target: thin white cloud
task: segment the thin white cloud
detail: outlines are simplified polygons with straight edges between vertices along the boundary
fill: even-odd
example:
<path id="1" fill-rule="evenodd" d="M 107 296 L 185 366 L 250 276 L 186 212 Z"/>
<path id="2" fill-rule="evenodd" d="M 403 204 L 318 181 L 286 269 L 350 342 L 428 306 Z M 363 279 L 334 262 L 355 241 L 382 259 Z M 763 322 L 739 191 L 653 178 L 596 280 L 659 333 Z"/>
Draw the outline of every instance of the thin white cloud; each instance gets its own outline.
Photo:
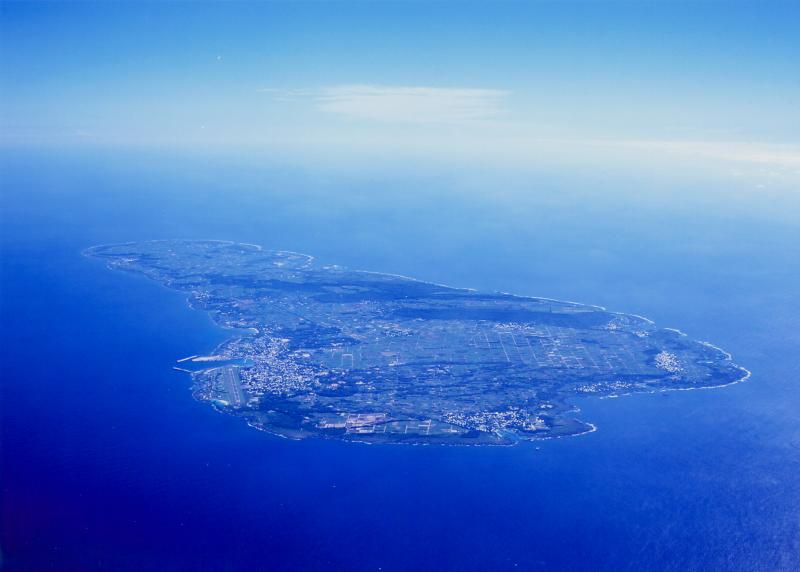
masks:
<path id="1" fill-rule="evenodd" d="M 667 153 L 675 155 L 692 156 L 700 158 L 716 159 L 734 162 L 748 163 L 778 166 L 787 169 L 795 169 L 800 168 L 800 146 L 791 144 L 746 143 L 738 142 L 717 142 L 657 141 L 621 141 L 609 143 L 622 148 L 629 148 Z"/>
<path id="2" fill-rule="evenodd" d="M 317 90 L 284 90 L 264 88 L 257 91 L 274 94 L 272 98 L 283 101 L 310 98 L 317 110 L 350 118 L 392 123 L 414 123 L 419 124 L 452 123 L 458 124 L 490 119 L 503 112 L 503 101 L 510 93 L 503 90 L 467 88 L 446 88 L 419 86 L 387 86 L 360 84 L 325 87 Z"/>
<path id="3" fill-rule="evenodd" d="M 557 137 L 558 132 L 574 131 L 573 126 L 535 123 L 509 106 L 510 92 L 498 89 L 450 88 L 423 86 L 390 86 L 370 84 L 351 84 L 308 89 L 282 89 L 266 87 L 258 90 L 278 102 L 300 104 L 303 113 L 311 112 L 312 116 L 303 119 L 309 127 L 302 131 L 304 141 L 324 141 L 333 148 L 356 147 L 377 152 L 381 150 L 433 153 L 523 164 L 543 158 L 584 161 L 601 160 L 656 161 L 673 159 L 684 163 L 691 161 L 702 163 L 713 161 L 775 168 L 787 173 L 800 174 L 800 144 L 746 143 L 720 140 L 688 141 L 659 139 L 639 140 L 626 138 L 580 137 Z M 373 128 L 347 130 L 344 136 L 340 125 L 323 121 L 320 112 L 331 117 L 344 117 L 362 121 Z M 391 125 L 416 124 L 421 128 L 412 130 L 394 130 Z M 443 125 L 456 127 L 452 129 L 438 129 Z"/>

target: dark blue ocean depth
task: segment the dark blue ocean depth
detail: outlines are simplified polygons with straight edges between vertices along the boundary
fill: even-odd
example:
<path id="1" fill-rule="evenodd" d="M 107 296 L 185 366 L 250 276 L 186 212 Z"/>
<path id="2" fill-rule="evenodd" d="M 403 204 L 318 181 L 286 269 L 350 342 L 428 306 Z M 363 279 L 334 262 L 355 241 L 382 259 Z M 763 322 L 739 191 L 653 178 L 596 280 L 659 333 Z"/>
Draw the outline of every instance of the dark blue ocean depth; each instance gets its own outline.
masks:
<path id="1" fill-rule="evenodd" d="M 158 157 L 124 153 L 5 153 L 2 164 L 2 553 L 7 571 L 470 570 L 792 570 L 800 568 L 800 233 L 797 204 L 787 198 L 780 217 L 755 195 L 718 188 L 708 179 L 668 181 L 543 173 L 519 178 L 463 175 L 432 169 L 410 175 L 408 167 L 353 173 L 198 157 Z M 261 433 L 190 398 L 187 375 L 171 370 L 177 358 L 209 351 L 226 336 L 202 313 L 190 310 L 181 295 L 79 256 L 82 248 L 99 243 L 171 237 L 228 239 L 314 254 L 323 261 L 455 285 L 572 300 L 640 314 L 723 347 L 754 374 L 748 382 L 724 389 L 581 401 L 581 418 L 600 427 L 591 435 L 504 448 L 372 446 L 315 440 L 293 442 Z"/>

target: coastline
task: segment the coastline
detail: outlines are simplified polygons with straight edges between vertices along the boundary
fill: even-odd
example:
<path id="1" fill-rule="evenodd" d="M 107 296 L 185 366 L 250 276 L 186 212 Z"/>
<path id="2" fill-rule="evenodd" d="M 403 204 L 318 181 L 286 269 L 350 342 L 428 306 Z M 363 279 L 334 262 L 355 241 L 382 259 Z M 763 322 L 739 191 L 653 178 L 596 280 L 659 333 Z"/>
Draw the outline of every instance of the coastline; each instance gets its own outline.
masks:
<path id="1" fill-rule="evenodd" d="M 585 431 L 573 433 L 511 440 L 507 443 L 497 442 L 482 443 L 408 442 L 373 442 L 356 439 L 344 439 L 326 434 L 309 432 L 309 438 L 319 438 L 372 445 L 416 445 L 429 446 L 434 445 L 483 447 L 488 446 L 514 446 L 522 441 L 533 443 L 537 441 L 581 436 L 596 432 L 599 428 L 592 423 L 575 418 L 573 420 L 589 428 Z M 94 245 L 82 250 L 81 254 L 88 258 L 102 258 L 93 252 L 104 248 L 134 245 L 145 243 L 178 242 L 209 242 L 230 245 L 241 245 L 255 248 L 259 252 L 271 254 L 291 254 L 305 259 L 300 268 L 307 269 L 316 261 L 314 256 L 287 250 L 265 250 L 259 245 L 226 240 L 208 239 L 154 239 L 143 241 Z M 746 381 L 753 373 L 738 364 L 732 364 L 745 375 L 737 379 L 723 384 L 693 387 L 664 388 L 605 395 L 574 395 L 565 397 L 565 404 L 575 397 L 583 398 L 610 399 L 639 394 L 648 395 L 667 392 L 725 388 Z M 569 307 L 585 308 L 627 318 L 634 318 L 656 328 L 654 321 L 640 315 L 608 310 L 602 306 L 535 296 L 518 295 L 499 291 L 490 294 L 498 294 L 520 300 L 552 302 Z M 461 288 L 427 281 L 398 274 L 361 270 L 353 270 L 343 267 L 334 266 L 335 270 L 396 278 L 455 291 L 481 293 L 474 288 Z M 210 355 L 217 354 L 220 348 L 229 342 L 256 333 L 220 323 L 220 313 L 203 310 L 220 330 L 238 330 L 241 334 L 232 336 L 216 345 Z M 174 287 L 167 283 L 154 280 L 141 270 L 113 266 L 109 260 L 105 265 L 112 270 L 122 270 L 143 276 L 169 290 L 183 292 L 187 290 Z M 733 362 L 732 354 L 707 341 L 691 340 L 691 342 L 710 348 L 720 353 L 726 362 Z M 218 412 L 243 417 L 239 412 L 231 410 L 214 401 L 199 398 L 193 395 L 194 399 L 208 403 Z M 270 430 L 246 420 L 249 426 L 274 436 L 292 440 L 305 440 Z M 676 328 L 665 327 L 654 330 L 670 332 L 688 339 L 687 334 Z M 174 370 L 189 373 L 192 378 L 202 370 L 192 371 L 173 366 Z M 191 292 L 185 299 L 188 308 L 198 310 L 192 303 Z M 572 404 L 572 409 L 564 410 L 564 414 L 581 412 L 580 408 Z M 181 363 L 203 354 L 197 354 L 176 360 L 176 364 Z M 330 265 L 321 269 L 331 269 Z"/>

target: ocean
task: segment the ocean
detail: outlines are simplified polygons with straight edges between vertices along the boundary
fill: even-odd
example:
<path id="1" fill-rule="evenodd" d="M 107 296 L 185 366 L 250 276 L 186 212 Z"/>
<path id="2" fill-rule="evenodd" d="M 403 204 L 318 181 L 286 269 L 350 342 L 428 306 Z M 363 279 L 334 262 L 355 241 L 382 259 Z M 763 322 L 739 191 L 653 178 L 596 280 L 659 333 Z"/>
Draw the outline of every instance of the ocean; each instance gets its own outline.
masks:
<path id="1" fill-rule="evenodd" d="M 79 150 L 4 151 L 0 160 L 2 191 L 2 557 L 5 571 L 469 570 L 695 570 L 771 571 L 800 569 L 800 224 L 798 195 L 774 182 L 766 188 L 709 173 L 637 168 L 568 172 L 553 168 L 517 173 L 442 165 L 373 165 L 360 170 L 242 158 Z M 576 301 L 641 315 L 722 347 L 753 376 L 730 388 L 576 401 L 580 418 L 599 426 L 591 435 L 501 447 L 375 446 L 321 440 L 289 441 L 260 432 L 191 398 L 188 376 L 172 369 L 176 359 L 210 351 L 227 336 L 204 313 L 190 310 L 181 294 L 82 257 L 81 250 L 95 244 L 161 238 L 223 238 L 311 254 L 326 263 L 404 275 L 450 285 Z"/>

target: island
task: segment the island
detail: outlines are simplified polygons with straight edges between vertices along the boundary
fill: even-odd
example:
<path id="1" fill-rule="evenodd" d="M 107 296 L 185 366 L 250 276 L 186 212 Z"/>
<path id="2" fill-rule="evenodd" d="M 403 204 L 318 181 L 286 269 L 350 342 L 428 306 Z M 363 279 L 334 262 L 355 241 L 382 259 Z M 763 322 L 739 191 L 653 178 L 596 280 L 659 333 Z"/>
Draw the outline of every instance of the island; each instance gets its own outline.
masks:
<path id="1" fill-rule="evenodd" d="M 709 343 L 693 341 L 676 329 L 658 329 L 653 322 L 639 316 L 607 311 L 601 307 L 539 298 L 450 287 L 401 276 L 317 264 L 311 256 L 235 242 L 204 240 L 160 240 L 90 247 L 83 254 L 106 262 L 110 268 L 143 275 L 169 288 L 187 293 L 191 307 L 208 312 L 218 325 L 231 330 L 231 337 L 208 354 L 183 357 L 175 367 L 190 373 L 194 396 L 269 433 L 293 439 L 320 437 L 372 443 L 445 444 L 503 444 L 581 434 L 594 430 L 594 426 L 577 418 L 574 398 L 582 396 L 608 397 L 634 393 L 721 387 L 746 379 L 748 371 L 732 362 L 730 355 Z"/>

